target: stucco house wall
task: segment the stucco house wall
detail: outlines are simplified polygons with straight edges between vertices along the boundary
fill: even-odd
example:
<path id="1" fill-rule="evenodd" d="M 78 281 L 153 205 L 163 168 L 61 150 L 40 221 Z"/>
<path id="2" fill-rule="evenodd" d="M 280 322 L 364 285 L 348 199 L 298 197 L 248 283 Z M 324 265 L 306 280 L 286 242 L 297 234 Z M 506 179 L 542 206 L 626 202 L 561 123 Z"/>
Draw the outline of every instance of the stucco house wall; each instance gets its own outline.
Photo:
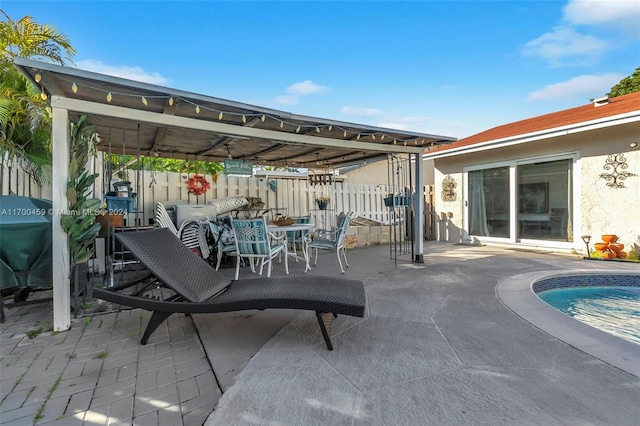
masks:
<path id="1" fill-rule="evenodd" d="M 341 174 L 341 176 L 345 176 L 346 182 L 350 183 L 359 184 L 388 185 L 388 167 L 386 161 L 379 161 L 374 163 L 363 165 L 357 168 Z M 423 163 L 423 185 L 433 185 L 434 181 L 434 177 L 433 173 L 434 167 L 434 161 L 430 159 L 426 159 Z"/>
<path id="2" fill-rule="evenodd" d="M 640 123 L 636 120 L 613 126 L 597 128 L 568 134 L 558 134 L 548 138 L 475 152 L 459 153 L 434 160 L 434 180 L 436 196 L 435 207 L 440 216 L 438 237 L 440 241 L 463 242 L 472 240 L 465 230 L 468 226 L 464 205 L 467 182 L 464 181 L 464 168 L 473 166 L 497 164 L 523 160 L 541 158 L 541 163 L 556 154 L 570 154 L 574 156 L 573 167 L 573 222 L 572 237 L 568 238 L 569 242 L 538 241 L 534 242 L 529 241 L 524 244 L 575 250 L 579 252 L 585 252 L 585 245 L 581 238 L 584 234 L 592 235 L 591 244 L 600 240 L 601 234 L 617 234 L 628 250 L 635 244 L 640 244 Z M 622 153 L 628 168 L 619 170 L 636 174 L 623 181 L 624 188 L 610 187 L 600 175 L 613 171 L 604 169 L 608 156 Z M 444 178 L 453 178 L 457 184 L 455 201 L 444 201 L 442 195 Z M 521 244 L 516 238 L 509 239 L 495 239 L 494 243 Z M 492 238 L 486 238 L 490 243 Z"/>

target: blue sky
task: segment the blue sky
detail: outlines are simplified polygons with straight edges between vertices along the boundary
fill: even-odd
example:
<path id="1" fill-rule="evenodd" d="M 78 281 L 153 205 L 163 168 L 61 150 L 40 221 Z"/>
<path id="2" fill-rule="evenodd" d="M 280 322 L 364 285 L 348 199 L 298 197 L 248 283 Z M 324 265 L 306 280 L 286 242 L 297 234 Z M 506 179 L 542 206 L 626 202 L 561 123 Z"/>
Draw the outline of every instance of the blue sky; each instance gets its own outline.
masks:
<path id="1" fill-rule="evenodd" d="M 3 0 L 1 7 L 14 21 L 28 14 L 38 23 L 52 25 L 69 37 L 77 52 L 74 63 L 80 68 L 305 115 L 410 130 L 462 138 L 505 123 L 581 105 L 608 92 L 609 88 L 640 66 L 640 2 L 619 0 L 517 1 L 329 1 L 317 2 L 295 1 L 74 1 L 70 2 Z"/>

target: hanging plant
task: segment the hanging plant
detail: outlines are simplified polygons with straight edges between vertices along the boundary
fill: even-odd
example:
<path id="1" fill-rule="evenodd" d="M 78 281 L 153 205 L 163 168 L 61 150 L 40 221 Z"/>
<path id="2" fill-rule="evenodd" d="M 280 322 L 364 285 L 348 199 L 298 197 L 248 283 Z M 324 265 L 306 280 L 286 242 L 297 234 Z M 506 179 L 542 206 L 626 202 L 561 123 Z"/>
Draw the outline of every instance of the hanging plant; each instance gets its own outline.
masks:
<path id="1" fill-rule="evenodd" d="M 211 184 L 207 181 L 204 175 L 196 174 L 187 180 L 187 185 L 189 193 L 193 194 L 197 196 L 201 195 L 211 188 Z"/>

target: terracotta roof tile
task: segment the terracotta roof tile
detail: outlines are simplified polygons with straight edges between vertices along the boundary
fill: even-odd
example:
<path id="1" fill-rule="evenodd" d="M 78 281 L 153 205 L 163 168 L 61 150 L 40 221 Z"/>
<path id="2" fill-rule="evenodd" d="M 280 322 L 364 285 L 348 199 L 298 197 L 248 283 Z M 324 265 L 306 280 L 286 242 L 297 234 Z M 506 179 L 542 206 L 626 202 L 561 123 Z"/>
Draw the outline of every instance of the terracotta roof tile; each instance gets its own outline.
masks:
<path id="1" fill-rule="evenodd" d="M 640 92 L 611 98 L 608 104 L 595 107 L 593 103 L 573 108 L 539 116 L 515 122 L 496 127 L 446 145 L 431 149 L 430 153 L 447 151 L 447 150 L 525 134 L 599 119 L 640 110 Z"/>

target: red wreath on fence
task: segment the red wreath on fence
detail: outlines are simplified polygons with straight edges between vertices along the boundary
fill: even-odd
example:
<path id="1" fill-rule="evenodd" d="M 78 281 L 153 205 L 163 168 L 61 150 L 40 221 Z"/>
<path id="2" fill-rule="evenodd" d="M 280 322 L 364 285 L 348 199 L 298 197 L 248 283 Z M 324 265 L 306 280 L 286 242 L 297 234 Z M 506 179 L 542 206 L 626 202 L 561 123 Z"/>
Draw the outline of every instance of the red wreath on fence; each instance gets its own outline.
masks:
<path id="1" fill-rule="evenodd" d="M 189 193 L 193 194 L 197 196 L 201 195 L 211 188 L 211 184 L 207 181 L 204 175 L 195 174 L 195 175 L 188 179 L 187 182 Z"/>

